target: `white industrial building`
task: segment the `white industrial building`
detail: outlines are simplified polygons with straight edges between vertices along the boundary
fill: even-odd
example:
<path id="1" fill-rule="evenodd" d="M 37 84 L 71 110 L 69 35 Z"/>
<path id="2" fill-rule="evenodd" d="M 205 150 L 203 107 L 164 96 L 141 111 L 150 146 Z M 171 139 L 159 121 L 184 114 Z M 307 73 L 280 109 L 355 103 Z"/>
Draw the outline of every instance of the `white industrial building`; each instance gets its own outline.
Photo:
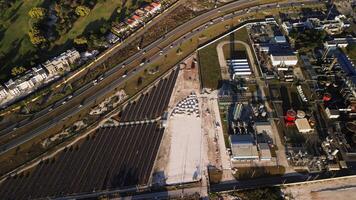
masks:
<path id="1" fill-rule="evenodd" d="M 238 161 L 257 160 L 259 159 L 258 151 L 257 150 L 257 146 L 254 144 L 253 139 L 251 135 L 230 135 L 229 139 L 230 139 L 232 155 L 232 160 Z"/>
<path id="2" fill-rule="evenodd" d="M 313 130 L 310 125 L 307 119 L 305 118 L 301 118 L 303 119 L 296 119 L 295 122 L 297 128 L 300 133 L 309 133 L 313 132 Z"/>
<path id="3" fill-rule="evenodd" d="M 298 60 L 297 56 L 293 54 L 279 55 L 271 53 L 270 57 L 272 65 L 275 67 L 280 66 L 295 66 L 297 64 Z"/>
<path id="4" fill-rule="evenodd" d="M 230 68 L 232 73 L 232 78 L 234 79 L 237 77 L 244 77 L 249 76 L 253 73 L 252 72 L 247 59 L 230 59 L 232 60 L 227 60 L 227 64 Z"/>

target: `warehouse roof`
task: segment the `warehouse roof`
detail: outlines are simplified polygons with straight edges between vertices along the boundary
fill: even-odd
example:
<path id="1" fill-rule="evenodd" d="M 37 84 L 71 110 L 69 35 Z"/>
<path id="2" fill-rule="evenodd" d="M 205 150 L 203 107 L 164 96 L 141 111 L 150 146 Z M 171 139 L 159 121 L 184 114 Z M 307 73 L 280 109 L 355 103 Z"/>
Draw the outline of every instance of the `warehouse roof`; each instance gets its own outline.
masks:
<path id="1" fill-rule="evenodd" d="M 297 119 L 296 118 L 295 123 L 297 127 L 299 132 L 304 133 L 311 132 L 313 130 L 310 125 L 307 119 L 305 118 L 301 118 L 303 119 Z"/>

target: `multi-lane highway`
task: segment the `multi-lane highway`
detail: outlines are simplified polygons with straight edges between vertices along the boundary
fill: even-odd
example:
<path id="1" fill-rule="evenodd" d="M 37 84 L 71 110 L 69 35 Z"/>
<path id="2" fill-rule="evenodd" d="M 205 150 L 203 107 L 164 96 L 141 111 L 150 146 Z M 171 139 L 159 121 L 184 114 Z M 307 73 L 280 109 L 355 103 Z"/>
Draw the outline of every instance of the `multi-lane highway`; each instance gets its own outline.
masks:
<path id="1" fill-rule="evenodd" d="M 200 34 L 205 28 L 221 22 L 228 19 L 246 14 L 246 12 L 254 12 L 271 8 L 282 7 L 296 6 L 309 3 L 316 3 L 316 0 L 306 0 L 301 2 L 295 3 L 288 2 L 276 4 L 277 3 L 254 6 L 246 10 L 246 7 L 256 5 L 256 1 L 243 0 L 228 4 L 219 8 L 212 10 L 201 15 L 176 28 L 161 38 L 144 48 L 139 52 L 132 56 L 124 62 L 119 64 L 103 74 L 103 80 L 95 84 L 91 82 L 84 86 L 73 94 L 69 100 L 69 98 L 62 100 L 51 107 L 39 112 L 33 118 L 23 122 L 17 128 L 12 127 L 0 133 L 0 137 L 20 129 L 25 129 L 30 126 L 38 124 L 35 128 L 19 137 L 12 140 L 4 145 L 0 146 L 0 155 L 30 140 L 55 126 L 58 122 L 63 121 L 69 117 L 74 115 L 82 110 L 93 106 L 96 100 L 106 95 L 119 85 L 139 73 L 149 66 L 146 62 L 143 66 L 139 66 L 128 72 L 125 78 L 117 75 L 124 72 L 123 68 L 138 60 L 145 58 L 144 52 L 148 55 L 152 55 L 149 60 L 153 62 L 165 54 L 172 48 L 174 48 L 190 39 L 194 36 Z M 109 53 L 110 55 L 102 57 L 95 62 L 102 64 L 106 60 L 114 53 Z M 83 99 L 89 94 L 93 94 L 88 99 Z M 57 113 L 52 117 L 51 113 Z"/>

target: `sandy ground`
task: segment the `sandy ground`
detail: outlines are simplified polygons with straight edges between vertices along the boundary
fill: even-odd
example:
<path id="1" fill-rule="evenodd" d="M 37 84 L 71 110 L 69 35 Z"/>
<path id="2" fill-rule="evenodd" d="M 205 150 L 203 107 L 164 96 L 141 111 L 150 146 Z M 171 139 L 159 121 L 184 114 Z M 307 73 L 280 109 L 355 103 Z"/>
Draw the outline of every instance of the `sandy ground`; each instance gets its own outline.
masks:
<path id="1" fill-rule="evenodd" d="M 201 130 L 201 118 L 194 115 L 181 114 L 169 118 L 168 122 L 168 126 L 165 131 L 165 135 L 161 145 L 154 171 L 153 183 L 167 184 L 171 184 L 183 182 L 188 182 L 200 179 L 202 171 L 205 170 L 207 161 L 206 150 L 203 134 Z M 177 103 L 188 96 L 194 91 L 198 95 L 200 91 L 198 71 L 197 63 L 193 69 L 192 67 L 196 54 L 184 61 L 185 64 L 181 64 L 181 70 L 179 73 L 177 80 L 169 105 L 168 112 L 171 114 Z"/>
<path id="2" fill-rule="evenodd" d="M 201 95 L 202 103 L 202 109 L 203 113 L 202 118 L 203 119 L 202 124 L 203 131 L 208 141 L 209 149 L 208 153 L 209 159 L 210 164 L 218 168 L 223 170 L 223 174 L 222 181 L 230 180 L 234 180 L 234 177 L 232 176 L 230 158 L 226 149 L 224 139 L 222 126 L 217 99 L 217 91 L 214 91 L 209 94 L 205 94 Z M 216 121 L 220 125 L 216 127 Z"/>
<path id="3" fill-rule="evenodd" d="M 171 141 L 170 156 L 168 162 L 167 170 L 164 172 L 167 178 L 166 183 L 168 184 L 172 184 L 195 181 L 200 179 L 201 171 L 201 162 L 202 146 L 201 119 L 195 116 L 190 116 L 183 114 L 181 115 L 177 115 L 171 118 L 169 123 L 168 128 L 172 136 Z"/>
<path id="4" fill-rule="evenodd" d="M 349 179 L 335 180 L 318 183 L 313 183 L 305 184 L 297 186 L 289 186 L 282 190 L 286 194 L 291 194 L 295 200 L 301 200 L 349 200 L 356 199 L 356 178 L 347 178 Z"/>

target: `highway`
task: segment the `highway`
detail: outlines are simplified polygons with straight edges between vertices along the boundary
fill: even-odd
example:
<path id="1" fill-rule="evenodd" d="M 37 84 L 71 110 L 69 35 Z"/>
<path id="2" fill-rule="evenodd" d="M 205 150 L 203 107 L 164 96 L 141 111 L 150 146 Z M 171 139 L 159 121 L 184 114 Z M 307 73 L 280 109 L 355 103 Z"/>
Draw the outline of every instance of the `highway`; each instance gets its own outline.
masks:
<path id="1" fill-rule="evenodd" d="M 205 28 L 221 22 L 222 21 L 234 17 L 240 16 L 246 13 L 246 10 L 242 10 L 236 11 L 239 7 L 249 5 L 255 2 L 244 0 L 228 4 L 217 9 L 212 10 L 201 15 L 189 21 L 173 30 L 161 38 L 152 43 L 128 59 L 124 62 L 119 64 L 103 74 L 104 80 L 100 81 L 96 85 L 91 82 L 84 86 L 73 94 L 72 99 L 65 99 L 60 101 L 53 106 L 37 113 L 35 117 L 27 121 L 22 122 L 17 129 L 23 128 L 24 130 L 27 126 L 35 124 L 45 119 L 47 121 L 38 125 L 38 126 L 25 134 L 12 140 L 7 144 L 0 146 L 0 155 L 1 155 L 10 150 L 32 139 L 53 127 L 59 122 L 79 112 L 83 109 L 87 109 L 93 105 L 96 99 L 100 98 L 111 92 L 115 88 L 130 78 L 143 71 L 149 65 L 146 62 L 143 66 L 139 66 L 129 72 L 125 78 L 116 76 L 118 72 L 123 71 L 122 68 L 138 60 L 145 58 L 142 52 L 148 52 L 145 54 L 153 55 L 149 60 L 152 62 L 158 59 L 165 54 L 170 49 L 176 47 L 180 44 L 188 40 L 194 36 L 202 32 Z M 254 12 L 278 6 L 274 3 L 249 8 L 249 12 Z M 301 2 L 297 3 L 279 3 L 279 7 L 288 7 L 292 5 L 298 6 L 302 4 Z M 96 93 L 83 101 L 82 101 L 82 97 L 94 92 Z M 109 56 L 104 56 L 101 60 L 95 62 L 102 64 Z M 55 111 L 60 114 L 55 115 L 53 118 L 47 116 Z M 5 134 L 1 131 L 0 138 L 12 132 L 14 128 Z M 319 1 L 311 0 L 307 0 L 302 3 L 314 3 Z M 101 83 L 107 80 L 115 80 L 110 82 L 106 85 L 102 85 Z M 229 11 L 234 11 L 234 13 L 225 14 L 222 18 L 220 16 Z M 83 102 L 80 107 L 77 102 Z"/>

